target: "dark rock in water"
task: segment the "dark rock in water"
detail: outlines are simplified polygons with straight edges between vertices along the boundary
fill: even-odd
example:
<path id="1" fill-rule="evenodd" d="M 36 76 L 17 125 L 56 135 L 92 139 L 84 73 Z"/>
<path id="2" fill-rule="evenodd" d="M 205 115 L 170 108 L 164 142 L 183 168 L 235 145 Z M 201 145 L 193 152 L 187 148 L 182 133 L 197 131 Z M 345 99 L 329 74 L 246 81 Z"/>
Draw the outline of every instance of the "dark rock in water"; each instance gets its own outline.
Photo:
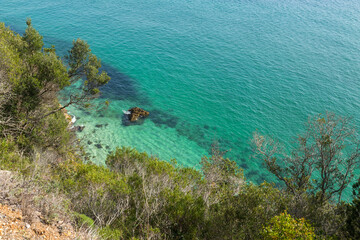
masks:
<path id="1" fill-rule="evenodd" d="M 81 126 L 75 126 L 70 129 L 72 131 L 82 132 L 85 127 L 84 125 L 79 125 Z"/>
<path id="2" fill-rule="evenodd" d="M 204 125 L 204 128 L 208 130 L 210 127 L 208 125 Z"/>
<path id="3" fill-rule="evenodd" d="M 87 143 L 89 144 L 87 145 L 91 145 L 93 143 L 89 140 Z"/>
<path id="4" fill-rule="evenodd" d="M 95 127 L 98 128 L 106 127 L 110 124 L 107 123 L 105 124 L 96 124 Z"/>
<path id="5" fill-rule="evenodd" d="M 134 108 L 129 109 L 130 114 L 128 114 L 128 117 L 131 122 L 137 121 L 140 118 L 144 118 L 148 116 L 149 116 L 149 112 L 146 111 L 138 107 L 134 107 Z"/>
<path id="6" fill-rule="evenodd" d="M 107 144 L 106 149 L 110 149 L 110 148 Z"/>
<path id="7" fill-rule="evenodd" d="M 92 133 L 95 133 L 96 131 L 97 130 L 93 129 Z"/>
<path id="8" fill-rule="evenodd" d="M 141 118 L 136 121 L 132 122 L 130 121 L 128 116 L 130 115 L 123 114 L 121 118 L 122 122 L 122 125 L 125 126 L 141 125 L 144 123 L 145 118 Z"/>
<path id="9" fill-rule="evenodd" d="M 96 147 L 100 149 L 102 148 L 102 145 L 100 144 L 95 144 Z"/>

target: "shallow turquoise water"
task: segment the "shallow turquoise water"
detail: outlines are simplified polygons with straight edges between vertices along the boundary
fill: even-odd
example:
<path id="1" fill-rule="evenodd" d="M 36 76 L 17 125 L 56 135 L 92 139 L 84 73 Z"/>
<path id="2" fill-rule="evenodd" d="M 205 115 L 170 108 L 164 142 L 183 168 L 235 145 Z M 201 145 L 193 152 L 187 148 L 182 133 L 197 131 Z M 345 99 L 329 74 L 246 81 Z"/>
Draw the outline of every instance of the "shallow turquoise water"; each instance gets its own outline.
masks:
<path id="1" fill-rule="evenodd" d="M 77 124 L 87 125 L 80 135 L 87 150 L 95 162 L 102 163 L 107 153 L 119 145 L 133 146 L 142 151 L 157 155 L 166 160 L 175 158 L 183 165 L 197 167 L 202 155 L 207 154 L 214 139 L 219 139 L 222 149 L 231 149 L 228 156 L 238 161 L 250 179 L 259 182 L 269 177 L 261 164 L 250 157 L 249 141 L 253 131 L 258 130 L 287 142 L 303 129 L 303 124 L 309 115 L 330 110 L 342 115 L 352 116 L 359 123 L 360 91 L 360 2 L 353 0 L 343 1 L 291 0 L 287 1 L 273 0 L 186 1 L 160 0 L 119 1 L 115 0 L 80 0 L 76 1 L 62 0 L 44 2 L 39 0 L 2 0 L 0 6 L 0 20 L 19 32 L 25 30 L 25 18 L 31 16 L 34 25 L 45 37 L 46 43 L 54 43 L 61 52 L 70 47 L 72 39 L 79 37 L 88 41 L 96 55 L 102 59 L 106 69 L 112 77 L 111 83 L 103 89 L 102 101 L 108 98 L 111 102 L 109 109 L 95 113 L 73 108 L 68 109 L 78 118 Z M 150 111 L 150 117 L 142 125 L 126 126 L 122 124 L 123 110 L 137 105 Z"/>

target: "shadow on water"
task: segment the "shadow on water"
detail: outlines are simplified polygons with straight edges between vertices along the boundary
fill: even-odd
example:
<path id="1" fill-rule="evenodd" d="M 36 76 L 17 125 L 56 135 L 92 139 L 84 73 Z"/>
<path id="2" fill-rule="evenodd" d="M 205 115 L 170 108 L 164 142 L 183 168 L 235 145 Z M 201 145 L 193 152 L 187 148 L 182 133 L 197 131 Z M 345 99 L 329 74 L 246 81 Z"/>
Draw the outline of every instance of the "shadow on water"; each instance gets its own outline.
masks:
<path id="1" fill-rule="evenodd" d="M 208 126 L 198 125 L 194 125 L 187 122 L 172 114 L 167 111 L 165 111 L 158 109 L 150 110 L 150 114 L 148 118 L 158 127 L 174 128 L 178 134 L 187 138 L 191 141 L 196 142 L 201 148 L 208 149 L 212 142 L 210 137 L 212 131 Z"/>
<path id="2" fill-rule="evenodd" d="M 209 154 L 211 153 L 211 145 L 213 141 L 214 129 L 206 125 L 195 125 L 187 122 L 172 114 L 167 111 L 156 109 L 150 111 L 149 119 L 158 127 L 174 128 L 178 135 L 186 137 L 189 140 L 194 142 L 203 149 L 207 149 Z"/>
<path id="3" fill-rule="evenodd" d="M 206 150 L 210 156 L 212 150 L 211 147 L 213 142 L 215 141 L 219 142 L 220 150 L 223 151 L 227 151 L 234 147 L 234 143 L 226 139 L 216 138 L 216 128 L 208 125 L 192 124 L 166 111 L 161 110 L 157 109 L 152 109 L 154 110 L 150 110 L 150 114 L 148 118 L 157 126 L 159 127 L 174 128 L 178 135 L 186 137 L 187 139 L 196 143 L 200 147 Z"/>
<path id="4" fill-rule="evenodd" d="M 136 102 L 141 105 L 149 105 L 149 100 L 144 94 L 140 94 L 138 90 L 138 85 L 135 80 L 128 76 L 122 73 L 115 68 L 103 62 L 101 70 L 106 71 L 111 78 L 108 84 L 105 85 L 100 89 L 103 93 L 101 98 L 108 98 L 112 100 L 127 100 L 131 101 Z"/>
<path id="5" fill-rule="evenodd" d="M 152 110 L 150 116 L 149 114 L 149 119 L 157 126 L 159 127 L 163 125 L 164 126 L 172 128 L 175 128 L 179 121 L 179 118 L 167 112 L 155 109 L 156 110 Z"/>

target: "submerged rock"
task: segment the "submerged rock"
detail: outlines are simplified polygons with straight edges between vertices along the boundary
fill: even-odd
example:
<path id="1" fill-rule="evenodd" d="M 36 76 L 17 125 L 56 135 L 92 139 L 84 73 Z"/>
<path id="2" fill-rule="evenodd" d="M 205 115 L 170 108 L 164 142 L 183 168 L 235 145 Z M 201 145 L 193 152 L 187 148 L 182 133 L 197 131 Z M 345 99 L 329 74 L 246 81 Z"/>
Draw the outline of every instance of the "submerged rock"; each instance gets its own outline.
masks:
<path id="1" fill-rule="evenodd" d="M 73 126 L 69 129 L 72 131 L 82 132 L 85 127 L 84 125 L 80 125 L 78 126 Z"/>
<path id="2" fill-rule="evenodd" d="M 128 114 L 128 117 L 131 122 L 137 121 L 140 118 L 144 118 L 148 116 L 149 116 L 149 112 L 146 111 L 138 107 L 134 107 L 134 108 L 129 109 L 130 114 Z"/>
<path id="3" fill-rule="evenodd" d="M 151 111 L 153 112 L 152 113 L 149 117 L 154 124 L 160 127 L 161 126 L 169 127 L 171 128 L 175 128 L 177 125 L 179 121 L 179 117 L 175 116 L 167 111 L 163 111 L 155 109 Z"/>

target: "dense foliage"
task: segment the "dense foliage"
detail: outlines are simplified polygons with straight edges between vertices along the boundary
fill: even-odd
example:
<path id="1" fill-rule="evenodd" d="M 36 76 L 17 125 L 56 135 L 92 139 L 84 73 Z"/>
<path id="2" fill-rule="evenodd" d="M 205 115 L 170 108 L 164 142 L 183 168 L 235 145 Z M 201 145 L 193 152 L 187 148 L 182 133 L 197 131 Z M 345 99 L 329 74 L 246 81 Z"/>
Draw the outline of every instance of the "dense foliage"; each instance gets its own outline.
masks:
<path id="1" fill-rule="evenodd" d="M 273 217 L 269 222 L 268 226 L 263 229 L 263 236 L 267 239 L 277 239 L 282 240 L 291 239 L 298 240 L 307 239 L 311 240 L 316 238 L 312 227 L 307 224 L 304 219 L 297 220 L 293 218 L 286 211 L 278 216 Z"/>
<path id="2" fill-rule="evenodd" d="M 79 91 L 70 95 L 68 104 L 82 104 L 99 94 L 98 88 L 109 80 L 107 74 L 99 71 L 100 61 L 92 54 L 88 45 L 83 40 L 76 40 L 68 55 L 63 59 L 56 55 L 55 47 L 45 48 L 41 36 L 27 20 L 28 28 L 23 36 L 17 35 L 0 23 L 0 169 L 15 172 L 24 179 L 26 188 L 16 189 L 14 194 L 29 192 L 35 186 L 41 194 L 33 201 L 21 201 L 25 207 L 30 207 L 30 202 L 43 209 L 48 217 L 47 221 L 52 221 L 62 214 L 69 214 L 79 226 L 91 229 L 104 239 L 337 239 L 358 239 L 360 235 L 359 216 L 359 184 L 354 185 L 354 200 L 350 203 L 341 202 L 337 189 L 343 190 L 350 182 L 349 177 L 354 175 L 353 169 L 357 160 L 357 146 L 351 145 L 355 155 L 350 160 L 341 152 L 349 144 L 357 143 L 347 137 L 355 137 L 353 129 L 335 128 L 348 123 L 332 115 L 312 121 L 307 133 L 299 139 L 299 147 L 286 157 L 281 158 L 281 154 L 265 146 L 273 146 L 262 136 L 257 134 L 254 139 L 258 152 L 272 173 L 284 182 L 284 187 L 265 182 L 257 186 L 246 180 L 242 170 L 234 161 L 227 159 L 215 143 L 211 156 L 204 156 L 201 160 L 201 171 L 178 166 L 176 161 L 169 163 L 127 147 L 118 148 L 108 155 L 105 166 L 84 162 L 84 154 L 76 142 L 61 111 L 56 96 L 59 90 L 76 82 L 81 86 Z M 311 173 L 322 170 L 329 174 L 325 180 Z M 56 196 L 52 205 L 48 201 L 45 209 L 42 199 L 49 199 L 49 195 Z M 343 168 L 335 168 L 339 160 L 344 162 Z M 344 177 L 344 169 L 350 172 Z M 321 162 L 328 165 L 321 167 Z M 339 142 L 335 139 L 346 139 Z"/>

